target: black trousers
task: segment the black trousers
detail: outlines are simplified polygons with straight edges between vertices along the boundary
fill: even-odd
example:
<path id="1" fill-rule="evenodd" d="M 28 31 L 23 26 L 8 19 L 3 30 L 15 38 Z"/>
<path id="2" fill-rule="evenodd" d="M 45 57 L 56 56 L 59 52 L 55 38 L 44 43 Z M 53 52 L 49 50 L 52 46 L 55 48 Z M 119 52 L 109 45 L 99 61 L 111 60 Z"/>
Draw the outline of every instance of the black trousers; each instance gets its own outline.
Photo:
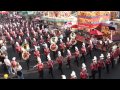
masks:
<path id="1" fill-rule="evenodd" d="M 86 59 L 84 54 L 82 52 L 82 56 L 81 59 L 83 59 L 84 64 L 86 62 L 85 58 Z"/>
<path id="2" fill-rule="evenodd" d="M 99 67 L 98 70 L 98 76 L 100 80 L 101 78 L 101 69 L 103 68 Z"/>
<path id="3" fill-rule="evenodd" d="M 56 59 L 56 53 L 57 52 L 53 51 L 53 58 Z"/>
<path id="4" fill-rule="evenodd" d="M 89 50 L 89 53 L 88 53 L 92 59 L 92 50 Z"/>
<path id="5" fill-rule="evenodd" d="M 114 63 L 115 63 L 114 59 L 111 60 L 112 68 L 114 68 Z"/>
<path id="6" fill-rule="evenodd" d="M 30 59 L 28 59 L 27 61 L 26 59 L 27 68 L 29 71 L 29 65 L 30 67 L 29 62 L 30 64 Z"/>
<path id="7" fill-rule="evenodd" d="M 53 68 L 51 68 L 53 67 L 49 68 L 49 75 L 50 73 L 53 79 Z"/>
<path id="8" fill-rule="evenodd" d="M 69 66 L 70 69 L 71 67 L 71 62 L 67 60 L 67 64 L 65 64 Z"/>
<path id="9" fill-rule="evenodd" d="M 63 64 L 59 64 L 59 65 L 58 69 L 62 72 L 60 73 L 63 74 L 62 65 Z"/>
<path id="10" fill-rule="evenodd" d="M 95 79 L 96 71 L 94 70 L 91 71 L 92 77 L 94 79 Z"/>
<path id="11" fill-rule="evenodd" d="M 75 61 L 77 66 L 79 67 L 79 63 L 78 60 L 79 62 L 79 57 L 75 57 Z"/>
<path id="12" fill-rule="evenodd" d="M 15 51 L 15 47 L 13 43 L 12 46 L 14 53 Z"/>
<path id="13" fill-rule="evenodd" d="M 39 75 L 39 79 L 43 79 L 43 73 L 44 75 L 43 70 L 39 70 L 41 71 L 38 71 Z"/>
<path id="14" fill-rule="evenodd" d="M 61 50 L 61 54 L 64 58 L 64 50 L 61 49 L 60 52 Z"/>
<path id="15" fill-rule="evenodd" d="M 109 64 L 106 64 L 106 70 L 108 74 L 109 72 Z"/>
<path id="16" fill-rule="evenodd" d="M 20 61 L 22 58 L 22 53 L 20 51 L 18 54 L 19 56 Z"/>

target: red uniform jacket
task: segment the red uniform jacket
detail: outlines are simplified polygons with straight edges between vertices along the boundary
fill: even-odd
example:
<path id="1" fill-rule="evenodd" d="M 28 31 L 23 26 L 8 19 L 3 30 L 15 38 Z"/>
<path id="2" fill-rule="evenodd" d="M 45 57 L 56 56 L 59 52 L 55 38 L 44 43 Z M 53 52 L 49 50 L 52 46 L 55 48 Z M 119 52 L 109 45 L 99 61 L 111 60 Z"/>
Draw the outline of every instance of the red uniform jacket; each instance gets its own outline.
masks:
<path id="1" fill-rule="evenodd" d="M 90 50 L 91 51 L 93 47 L 93 45 L 88 45 L 88 50 Z"/>
<path id="2" fill-rule="evenodd" d="M 37 46 L 37 42 L 35 40 L 32 44 L 33 46 Z"/>
<path id="3" fill-rule="evenodd" d="M 40 53 L 37 49 L 37 51 L 34 51 L 34 56 L 37 57 L 35 58 L 40 57 Z"/>
<path id="4" fill-rule="evenodd" d="M 10 43 L 12 45 L 16 42 L 13 40 L 11 40 Z"/>
<path id="5" fill-rule="evenodd" d="M 97 70 L 97 64 L 92 63 L 90 66 L 90 69 L 93 70 Z"/>
<path id="6" fill-rule="evenodd" d="M 40 39 L 40 44 L 44 43 L 44 39 Z"/>
<path id="7" fill-rule="evenodd" d="M 69 63 L 71 59 L 71 55 L 67 55 L 67 60 Z"/>
<path id="8" fill-rule="evenodd" d="M 51 60 L 47 62 L 48 69 L 49 68 L 53 68 L 53 61 Z"/>
<path id="9" fill-rule="evenodd" d="M 60 48 L 60 49 L 64 50 L 66 46 L 65 47 L 65 43 L 61 43 L 59 44 Z"/>
<path id="10" fill-rule="evenodd" d="M 63 58 L 62 56 L 58 57 L 57 56 L 56 62 L 57 60 L 58 64 L 62 64 Z"/>
<path id="11" fill-rule="evenodd" d="M 110 59 L 106 59 L 105 63 L 109 65 L 110 63 L 111 65 L 111 60 Z"/>
<path id="12" fill-rule="evenodd" d="M 98 68 L 104 68 L 105 66 L 105 64 L 103 60 L 98 60 L 97 65 Z"/>
<path id="13" fill-rule="evenodd" d="M 37 69 L 38 71 L 42 71 L 44 67 L 44 65 L 45 64 L 41 63 L 37 65 Z"/>
<path id="14" fill-rule="evenodd" d="M 24 34 L 23 32 L 19 32 L 19 34 L 22 38 Z"/>
<path id="15" fill-rule="evenodd" d="M 46 42 L 49 43 L 50 42 L 50 38 L 47 38 Z"/>
<path id="16" fill-rule="evenodd" d="M 68 49 L 71 45 L 71 42 L 66 42 L 66 46 Z"/>
<path id="17" fill-rule="evenodd" d="M 44 54 L 47 56 L 50 52 L 49 48 L 45 48 L 44 50 Z"/>
<path id="18" fill-rule="evenodd" d="M 86 52 L 86 48 L 81 48 L 81 51 L 84 55 Z"/>
<path id="19" fill-rule="evenodd" d="M 16 46 L 16 48 L 15 46 L 16 50 L 18 53 L 21 52 L 21 46 Z"/>
<path id="20" fill-rule="evenodd" d="M 82 69 L 80 73 L 80 78 L 83 79 L 87 79 L 88 78 L 88 74 L 87 71 Z"/>
<path id="21" fill-rule="evenodd" d="M 18 43 L 22 43 L 22 40 L 20 39 L 19 38 Z"/>
<path id="22" fill-rule="evenodd" d="M 16 61 L 11 61 L 11 63 L 12 67 L 16 67 L 17 63 Z"/>
<path id="23" fill-rule="evenodd" d="M 80 53 L 79 51 L 75 51 L 75 57 L 78 57 Z"/>

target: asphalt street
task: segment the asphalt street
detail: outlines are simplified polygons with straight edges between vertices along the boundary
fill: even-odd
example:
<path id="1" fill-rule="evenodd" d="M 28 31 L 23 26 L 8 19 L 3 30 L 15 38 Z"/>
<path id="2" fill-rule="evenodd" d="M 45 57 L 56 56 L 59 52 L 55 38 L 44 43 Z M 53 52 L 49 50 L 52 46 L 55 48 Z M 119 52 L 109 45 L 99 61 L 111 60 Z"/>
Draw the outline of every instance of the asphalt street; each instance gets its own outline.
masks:
<path id="1" fill-rule="evenodd" d="M 36 60 L 33 58 L 33 52 L 31 52 L 32 55 L 30 59 L 30 70 L 27 70 L 27 69 L 26 65 L 27 66 L 24 60 L 19 60 L 19 59 L 18 55 L 14 52 L 11 46 L 8 46 L 8 55 L 10 60 L 13 58 L 11 57 L 15 57 L 13 56 L 17 57 L 18 63 L 19 61 L 23 68 L 22 72 L 23 70 L 24 78 L 27 79 L 39 79 L 37 70 L 32 68 L 34 67 L 33 66 L 37 64 Z M 70 77 L 70 75 L 73 69 L 75 71 L 78 79 L 80 79 L 79 73 L 80 73 L 81 68 L 83 60 L 81 59 L 79 59 L 79 63 L 80 65 L 78 68 L 75 62 L 74 61 L 74 55 L 73 57 L 72 62 L 71 67 L 72 65 L 72 69 L 70 69 L 66 66 L 66 62 L 63 63 L 63 70 L 64 76 L 65 74 L 68 80 Z M 120 64 L 115 65 L 115 68 L 111 69 L 110 68 L 110 73 L 108 74 L 106 73 L 106 69 L 102 70 L 102 79 L 120 79 L 120 72 L 119 74 L 120 68 Z M 54 76 L 54 79 L 61 79 L 61 74 L 59 70 L 58 71 L 58 66 L 57 62 L 54 66 L 53 72 Z M 89 55 L 86 55 L 86 64 L 89 75 L 91 75 L 90 68 L 90 64 L 92 61 L 92 57 L 91 59 Z M 52 79 L 51 75 L 49 75 L 47 67 L 45 70 L 44 68 L 44 79 Z M 93 56 L 95 56 L 99 57 L 101 53 L 100 52 L 99 50 L 95 51 L 92 51 Z M 40 53 L 42 54 L 41 57 L 42 61 L 45 62 L 46 62 L 45 57 L 43 53 L 43 52 Z M 98 79 L 98 73 L 96 76 L 96 79 Z M 74 50 L 71 51 L 74 52 Z M 2 73 L 2 72 L 0 69 L 1 73 Z M 52 57 L 52 54 L 51 55 Z"/>

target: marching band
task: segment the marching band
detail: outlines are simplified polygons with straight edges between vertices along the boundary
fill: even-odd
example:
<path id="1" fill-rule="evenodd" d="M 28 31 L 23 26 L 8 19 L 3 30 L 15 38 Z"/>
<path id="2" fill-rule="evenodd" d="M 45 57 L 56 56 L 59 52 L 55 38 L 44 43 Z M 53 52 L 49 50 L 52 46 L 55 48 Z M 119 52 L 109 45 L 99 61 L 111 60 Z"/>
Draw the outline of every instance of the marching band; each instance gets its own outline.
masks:
<path id="1" fill-rule="evenodd" d="M 80 47 L 77 45 L 78 41 L 76 39 L 76 33 L 74 32 L 70 32 L 68 35 L 64 36 L 62 32 L 58 30 L 57 33 L 53 30 L 48 30 L 50 29 L 43 27 L 45 26 L 40 27 L 38 26 L 34 27 L 34 26 L 31 22 L 30 26 L 26 21 L 26 23 L 19 25 L 18 23 L 3 25 L 4 28 L 2 28 L 4 34 L 6 39 L 4 40 L 8 42 L 7 44 L 10 44 L 15 51 L 14 53 L 19 55 L 19 59 L 25 61 L 27 65 L 28 70 L 30 70 L 30 64 L 31 58 L 30 58 L 33 54 L 33 60 L 34 58 L 37 62 L 37 64 L 33 67 L 35 68 L 36 67 L 38 71 L 39 75 L 39 78 L 43 78 L 44 76 L 44 69 L 46 69 L 46 66 L 49 71 L 49 73 L 52 77 L 53 79 L 54 75 L 54 64 L 58 63 L 58 69 L 60 70 L 62 79 L 66 79 L 66 77 L 64 74 L 63 70 L 64 62 L 71 70 L 73 65 L 72 61 L 74 60 L 76 63 L 78 69 L 83 58 L 82 67 L 81 71 L 80 69 L 79 77 L 82 79 L 88 79 L 90 75 L 93 79 L 97 78 L 96 77 L 97 72 L 100 80 L 103 69 L 107 69 L 106 70 L 108 74 L 110 72 L 110 68 L 111 64 L 113 69 L 118 62 L 120 62 L 120 46 L 115 44 L 110 47 L 109 46 L 113 42 L 109 40 L 104 41 L 102 40 L 98 40 L 95 38 L 91 38 L 89 39 L 91 40 L 82 42 L 80 49 L 77 49 Z M 7 67 L 10 73 L 10 68 L 14 69 L 16 71 L 21 71 L 22 69 L 19 63 L 18 64 L 18 60 L 17 56 L 12 58 L 11 62 L 7 61 L 8 57 L 9 53 L 7 53 L 7 49 L 6 48 L 7 46 L 3 40 L 0 40 L 0 48 L 1 46 L 0 53 L 0 62 L 1 60 L 3 64 L 4 62 L 4 60 L 10 63 L 6 63 Z M 93 50 L 97 50 L 98 48 L 101 52 L 101 56 L 97 57 L 93 55 Z M 77 79 L 76 72 L 73 70 L 70 76 L 70 79 Z M 88 66 L 87 62 L 88 62 L 86 57 L 89 54 L 92 60 L 91 64 Z M 42 56 L 45 56 L 46 62 L 46 63 L 42 61 L 44 61 Z M 88 68 L 89 68 L 91 72 L 91 74 L 88 73 Z M 18 68 L 19 66 L 19 69 L 15 69 Z M 23 22 L 22 19 L 21 22 Z M 73 47 L 74 51 L 72 49 Z M 23 28 L 26 27 L 25 29 Z"/>

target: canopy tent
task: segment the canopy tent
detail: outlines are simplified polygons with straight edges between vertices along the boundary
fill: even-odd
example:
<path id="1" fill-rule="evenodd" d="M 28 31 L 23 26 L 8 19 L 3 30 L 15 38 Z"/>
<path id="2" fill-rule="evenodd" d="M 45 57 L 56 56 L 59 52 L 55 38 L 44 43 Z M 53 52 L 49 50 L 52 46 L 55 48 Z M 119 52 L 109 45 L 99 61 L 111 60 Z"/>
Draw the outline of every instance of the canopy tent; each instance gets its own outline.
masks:
<path id="1" fill-rule="evenodd" d="M 7 11 L 0 11 L 0 14 L 9 14 L 9 12 Z"/>
<path id="2" fill-rule="evenodd" d="M 104 34 L 98 30 L 94 30 L 90 31 L 90 34 L 93 35 L 99 35 L 97 36 L 102 35 Z"/>

